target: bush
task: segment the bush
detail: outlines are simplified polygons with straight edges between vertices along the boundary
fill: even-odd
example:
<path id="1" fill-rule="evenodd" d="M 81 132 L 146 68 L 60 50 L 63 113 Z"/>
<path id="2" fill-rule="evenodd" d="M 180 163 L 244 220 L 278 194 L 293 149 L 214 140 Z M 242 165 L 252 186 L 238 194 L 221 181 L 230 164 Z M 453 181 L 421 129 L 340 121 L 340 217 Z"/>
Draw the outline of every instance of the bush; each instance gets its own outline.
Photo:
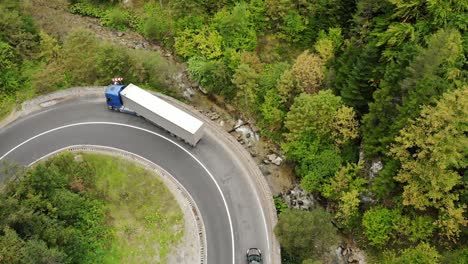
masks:
<path id="1" fill-rule="evenodd" d="M 0 118 L 2 118 L 8 114 L 15 104 L 15 99 L 13 96 L 9 96 L 5 94 L 1 94 L 0 92 Z"/>
<path id="2" fill-rule="evenodd" d="M 101 8 L 95 6 L 87 2 L 80 2 L 73 4 L 70 8 L 70 12 L 74 14 L 78 14 L 91 17 L 100 18 L 104 17 L 106 14 L 105 10 Z"/>
<path id="3" fill-rule="evenodd" d="M 125 78 L 129 78 L 132 66 L 131 62 L 131 58 L 127 49 L 121 46 L 105 43 L 107 44 L 100 45 L 99 49 L 96 52 L 97 58 L 96 56 L 95 66 L 98 76 L 97 80 L 100 84 L 110 80 L 116 76 L 121 76 Z"/>
<path id="4" fill-rule="evenodd" d="M 131 72 L 131 76 L 127 80 L 134 80 L 134 82 L 143 83 L 147 84 L 151 87 L 161 91 L 162 90 L 168 92 L 170 87 L 168 85 L 168 81 L 175 71 L 175 68 L 165 60 L 162 56 L 157 53 L 148 51 L 140 50 L 130 50 L 129 52 L 131 60 L 131 66 L 129 67 Z"/>
<path id="5" fill-rule="evenodd" d="M 148 17 L 143 24 L 142 30 L 145 37 L 152 40 L 162 40 L 163 38 L 164 32 L 165 34 L 167 30 L 168 29 L 163 26 L 165 25 L 160 24 L 156 17 Z"/>
<path id="6" fill-rule="evenodd" d="M 289 207 L 287 205 L 280 197 L 276 196 L 272 198 L 274 198 L 275 207 L 276 207 L 277 214 L 279 214 L 283 211 Z"/>
<path id="7" fill-rule="evenodd" d="M 439 263 L 440 255 L 435 248 L 426 243 L 422 243 L 417 246 L 418 247 L 405 249 L 399 252 L 398 256 L 393 252 L 385 252 L 384 261 L 385 264 L 435 264 Z"/>
<path id="8" fill-rule="evenodd" d="M 100 42 L 92 32 L 82 29 L 77 29 L 70 33 L 65 41 L 61 57 L 57 61 L 62 64 L 66 72 L 70 74 L 71 78 L 71 84 L 74 85 L 93 84 L 97 78 L 97 72 L 95 67 L 95 63 Z"/>
<path id="9" fill-rule="evenodd" d="M 173 20 L 169 12 L 165 11 L 158 7 L 153 10 L 150 16 L 146 18 L 142 24 L 141 30 L 144 36 L 152 40 L 157 41 L 161 41 L 169 45 L 169 40 L 172 40 L 171 37 L 173 34 Z"/>
<path id="10" fill-rule="evenodd" d="M 407 237 L 409 241 L 415 243 L 415 242 L 426 241 L 431 238 L 436 227 L 434 223 L 436 219 L 434 219 L 429 216 L 421 216 L 415 215 L 417 216 L 403 216 L 397 224 L 396 227 L 398 233 Z"/>
<path id="11" fill-rule="evenodd" d="M 205 23 L 205 19 L 204 17 L 191 14 L 189 14 L 189 15 L 178 18 L 176 22 L 176 28 L 180 31 L 182 31 L 186 29 L 197 30 L 202 28 Z"/>
<path id="12" fill-rule="evenodd" d="M 188 70 L 192 78 L 196 81 L 204 88 L 208 90 L 208 92 L 225 96 L 231 99 L 234 95 L 234 88 L 230 80 L 230 75 L 226 66 L 223 62 L 219 61 L 212 61 L 197 57 L 192 57 L 188 62 Z"/>
<path id="13" fill-rule="evenodd" d="M 128 18 L 129 14 L 128 13 L 117 8 L 115 8 L 106 13 L 106 14 L 102 19 L 102 24 L 109 27 L 123 31 L 124 30 L 129 26 L 129 22 Z"/>

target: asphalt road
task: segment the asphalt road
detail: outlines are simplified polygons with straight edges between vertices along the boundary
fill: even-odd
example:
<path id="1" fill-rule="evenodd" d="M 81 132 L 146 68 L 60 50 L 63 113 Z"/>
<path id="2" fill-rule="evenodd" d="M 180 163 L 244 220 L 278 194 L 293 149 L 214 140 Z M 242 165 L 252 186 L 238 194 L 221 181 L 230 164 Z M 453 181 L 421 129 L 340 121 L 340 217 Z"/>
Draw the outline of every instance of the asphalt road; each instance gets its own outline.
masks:
<path id="1" fill-rule="evenodd" d="M 102 99 L 80 98 L 51 106 L 46 109 L 17 120 L 0 130 L 0 158 L 15 147 L 16 149 L 5 156 L 4 160 L 27 165 L 49 153 L 67 146 L 85 144 L 107 146 L 125 150 L 139 155 L 159 165 L 175 177 L 189 192 L 197 204 L 202 215 L 206 230 L 207 246 L 207 263 L 245 263 L 245 251 L 251 247 L 258 247 L 265 253 L 265 263 L 268 263 L 268 235 L 264 225 L 264 217 L 262 213 L 261 204 L 254 189 L 249 183 L 248 176 L 236 157 L 222 145 L 213 133 L 207 133 L 195 149 L 172 137 L 166 132 L 138 117 L 126 114 L 109 111 Z M 219 186 L 227 204 L 226 208 L 222 195 L 207 170 L 211 173 Z M 178 145 L 169 141 L 163 137 L 176 141 Z M 18 147 L 17 146 L 28 140 L 28 142 Z M 71 126 L 58 129 L 67 125 Z"/>

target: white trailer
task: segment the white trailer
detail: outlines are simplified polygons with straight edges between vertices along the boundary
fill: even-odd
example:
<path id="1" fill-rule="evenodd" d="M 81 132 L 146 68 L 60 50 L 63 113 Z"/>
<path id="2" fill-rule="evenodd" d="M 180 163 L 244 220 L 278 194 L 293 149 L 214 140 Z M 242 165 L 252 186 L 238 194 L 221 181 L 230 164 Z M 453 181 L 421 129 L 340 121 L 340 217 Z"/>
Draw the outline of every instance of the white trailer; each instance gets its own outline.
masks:
<path id="1" fill-rule="evenodd" d="M 150 93 L 132 84 L 128 84 L 120 93 L 121 99 L 124 107 L 132 110 L 139 115 L 150 121 L 156 125 L 177 136 L 192 146 L 195 146 L 199 140 L 204 136 L 204 122 L 196 118 L 180 109 Z"/>

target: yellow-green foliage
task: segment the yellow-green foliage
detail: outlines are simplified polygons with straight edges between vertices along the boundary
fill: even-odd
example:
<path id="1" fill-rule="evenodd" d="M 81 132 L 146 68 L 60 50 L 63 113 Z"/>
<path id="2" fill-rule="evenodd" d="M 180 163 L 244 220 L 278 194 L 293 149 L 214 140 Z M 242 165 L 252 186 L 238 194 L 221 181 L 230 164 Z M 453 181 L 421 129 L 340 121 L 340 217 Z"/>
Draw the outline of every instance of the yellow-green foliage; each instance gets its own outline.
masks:
<path id="1" fill-rule="evenodd" d="M 398 181 L 403 183 L 403 204 L 423 211 L 434 208 L 439 212 L 438 224 L 446 237 L 453 240 L 457 239 L 462 226 L 466 226 L 468 222 L 464 216 L 466 212 L 466 204 L 459 203 L 460 192 L 464 184 L 458 170 L 466 169 L 468 162 L 466 151 L 468 140 L 466 136 L 468 129 L 468 86 L 446 93 L 436 106 L 424 107 L 419 118 L 410 122 L 408 126 L 401 130 L 391 150 L 393 155 L 401 164 L 401 168 L 395 178 Z"/>
<path id="2" fill-rule="evenodd" d="M 175 40 L 175 48 L 178 53 L 182 56 L 187 58 L 195 56 L 202 56 L 208 59 L 215 59 L 219 58 L 222 54 L 222 36 L 215 30 L 209 28 L 205 26 L 198 30 L 187 29 L 181 32 Z"/>
<path id="3" fill-rule="evenodd" d="M 367 180 L 362 177 L 362 165 L 352 164 L 348 164 L 335 173 L 335 174 L 325 185 L 324 183 L 322 194 L 327 198 L 336 203 L 338 207 L 336 211 L 336 217 L 339 223 L 345 227 L 354 227 L 358 224 L 356 221 L 359 215 L 360 196 L 366 189 Z"/>
<path id="4" fill-rule="evenodd" d="M 387 264 L 436 264 L 440 263 L 441 256 L 440 255 L 435 248 L 426 243 L 422 243 L 413 248 L 407 248 L 397 253 L 387 250 L 384 254 L 384 258 L 382 263 Z"/>
<path id="5" fill-rule="evenodd" d="M 305 92 L 310 94 L 314 94 L 318 92 L 321 84 L 324 78 L 323 68 L 323 61 L 320 57 L 315 54 L 312 54 L 307 50 L 298 56 L 295 63 L 292 67 L 291 75 L 295 78 L 296 84 L 298 88 L 301 92 Z"/>

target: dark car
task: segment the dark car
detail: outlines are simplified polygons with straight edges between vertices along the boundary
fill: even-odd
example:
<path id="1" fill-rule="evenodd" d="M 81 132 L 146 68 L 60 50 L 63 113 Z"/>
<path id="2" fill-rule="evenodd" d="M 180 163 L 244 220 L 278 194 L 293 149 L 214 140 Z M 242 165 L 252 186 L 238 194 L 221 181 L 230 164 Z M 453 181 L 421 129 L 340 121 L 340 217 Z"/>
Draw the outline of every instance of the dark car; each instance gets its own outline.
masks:
<path id="1" fill-rule="evenodd" d="M 247 263 L 250 264 L 261 264 L 262 262 L 262 258 L 261 251 L 257 248 L 251 248 L 247 250 L 247 255 L 246 253 L 247 259 Z"/>

